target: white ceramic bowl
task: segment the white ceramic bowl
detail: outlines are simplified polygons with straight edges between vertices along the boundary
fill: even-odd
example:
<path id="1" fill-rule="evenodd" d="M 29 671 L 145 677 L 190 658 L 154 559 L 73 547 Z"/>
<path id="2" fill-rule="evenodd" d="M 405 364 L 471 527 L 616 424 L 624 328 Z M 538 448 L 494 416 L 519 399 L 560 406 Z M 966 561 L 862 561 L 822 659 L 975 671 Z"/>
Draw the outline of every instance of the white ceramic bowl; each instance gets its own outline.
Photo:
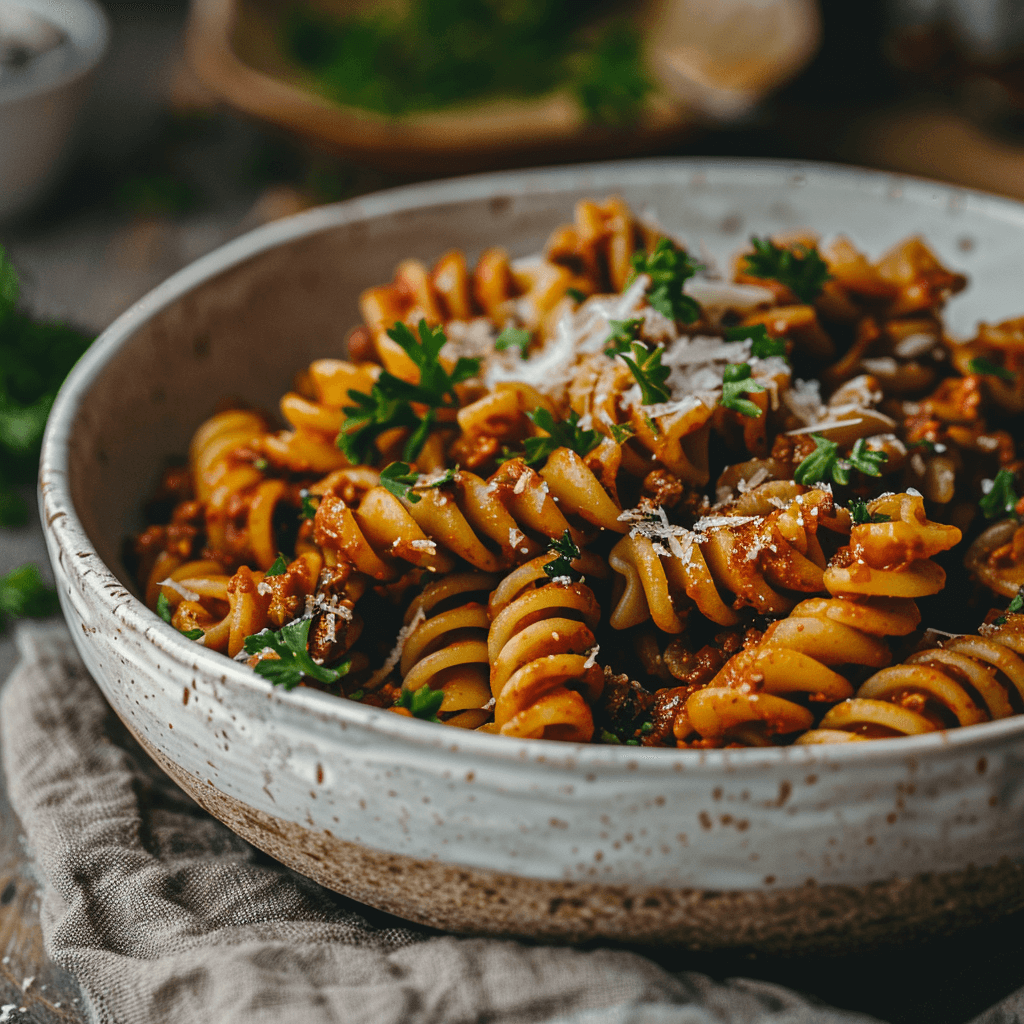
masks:
<path id="1" fill-rule="evenodd" d="M 107 49 L 110 28 L 105 14 L 95 0 L 14 0 L 14 5 L 49 22 L 65 35 L 66 43 L 14 75 L 0 77 L 0 221 L 30 208 L 55 183 L 71 152 L 77 115 L 88 93 L 90 77 Z"/>
<path id="2" fill-rule="evenodd" d="M 680 942 L 691 946 L 775 949 L 842 948 L 975 922 L 1024 905 L 1024 717 L 912 738 L 832 747 L 688 751 L 523 741 L 441 728 L 307 690 L 279 691 L 244 667 L 187 641 L 141 604 L 118 555 L 166 458 L 183 453 L 194 427 L 229 393 L 271 407 L 297 370 L 315 356 L 338 354 L 361 288 L 387 280 L 401 257 L 433 258 L 455 246 L 474 256 L 496 242 L 518 255 L 535 251 L 580 197 L 621 193 L 635 209 L 654 208 L 666 227 L 723 260 L 750 235 L 803 226 L 846 233 L 873 254 L 911 233 L 923 233 L 944 260 L 971 275 L 971 286 L 949 309 L 954 329 L 1020 312 L 1024 206 L 989 196 L 883 173 L 771 162 L 666 160 L 490 175 L 404 188 L 309 212 L 248 234 L 183 270 L 134 306 L 101 336 L 67 380 L 51 415 L 41 459 L 41 511 L 61 600 L 81 653 L 108 699 L 145 748 L 198 801 L 256 845 L 333 889 L 417 921 L 473 932 Z"/>

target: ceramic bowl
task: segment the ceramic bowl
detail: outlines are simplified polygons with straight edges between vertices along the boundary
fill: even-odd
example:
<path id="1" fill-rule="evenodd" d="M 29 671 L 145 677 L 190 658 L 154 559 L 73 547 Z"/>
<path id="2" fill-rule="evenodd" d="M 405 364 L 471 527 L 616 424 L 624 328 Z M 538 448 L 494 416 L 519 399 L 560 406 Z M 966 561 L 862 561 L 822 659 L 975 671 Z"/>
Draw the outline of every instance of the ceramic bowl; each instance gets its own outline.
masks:
<path id="1" fill-rule="evenodd" d="M 239 664 L 187 641 L 142 605 L 119 554 L 166 459 L 184 453 L 193 430 L 225 395 L 272 408 L 298 369 L 315 356 L 339 355 L 362 288 L 387 280 L 402 257 L 431 259 L 456 246 L 473 258 L 487 245 L 502 244 L 515 254 L 535 252 L 581 197 L 621 193 L 636 211 L 654 210 L 668 228 L 722 262 L 751 235 L 809 226 L 825 233 L 843 231 L 873 254 L 913 232 L 925 236 L 945 261 L 970 275 L 971 287 L 948 310 L 954 331 L 1021 312 L 1019 269 L 1024 242 L 1024 205 L 977 193 L 877 172 L 768 162 L 667 160 L 497 174 L 404 188 L 312 211 L 246 235 L 183 270 L 134 306 L 103 334 L 69 377 L 52 412 L 41 457 L 41 511 L 61 602 L 83 658 L 111 704 L 153 758 L 207 809 L 257 846 L 329 888 L 418 922 L 471 933 L 513 934 L 572 941 L 596 938 L 766 950 L 843 949 L 976 923 L 1024 904 L 1024 717 L 904 739 L 838 746 L 688 751 L 524 741 L 437 727 L 305 689 L 283 692 Z"/>

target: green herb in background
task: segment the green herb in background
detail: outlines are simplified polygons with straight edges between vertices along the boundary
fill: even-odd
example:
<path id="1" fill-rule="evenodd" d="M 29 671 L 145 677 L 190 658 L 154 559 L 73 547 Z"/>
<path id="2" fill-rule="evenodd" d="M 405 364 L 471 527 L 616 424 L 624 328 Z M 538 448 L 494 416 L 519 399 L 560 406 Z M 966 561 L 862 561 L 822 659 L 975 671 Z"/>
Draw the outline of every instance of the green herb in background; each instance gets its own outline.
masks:
<path id="1" fill-rule="evenodd" d="M 4 630 L 10 620 L 18 618 L 41 618 L 56 614 L 58 607 L 58 599 L 55 591 L 45 585 L 36 564 L 28 563 L 13 570 L 5 576 L 0 577 L 0 633 Z"/>
<path id="2" fill-rule="evenodd" d="M 495 350 L 504 351 L 511 347 L 519 347 L 521 358 L 526 358 L 527 349 L 531 340 L 531 334 L 528 330 L 507 326 L 498 336 L 495 341 Z"/>
<path id="3" fill-rule="evenodd" d="M 831 277 L 827 265 L 814 247 L 809 248 L 804 246 L 780 247 L 767 238 L 752 236 L 750 240 L 755 252 L 744 256 L 744 272 L 754 277 L 775 280 L 786 286 L 803 302 L 810 303 L 820 294 L 825 284 Z"/>
<path id="4" fill-rule="evenodd" d="M 643 66 L 639 34 L 628 24 L 611 24 L 595 35 L 580 14 L 581 6 L 568 0 L 410 0 L 400 11 L 376 10 L 341 19 L 305 5 L 295 6 L 285 18 L 282 33 L 284 51 L 309 77 L 311 86 L 334 101 L 394 116 L 498 97 L 534 97 L 565 87 L 571 88 L 587 120 L 620 126 L 637 120 L 652 86 Z"/>
<path id="5" fill-rule="evenodd" d="M 1013 383 L 1015 379 L 1015 374 L 1004 367 L 998 365 L 984 357 L 976 357 L 969 360 L 968 369 L 971 374 L 995 376 L 1009 383 Z"/>
<path id="6" fill-rule="evenodd" d="M 768 333 L 766 325 L 762 323 L 746 327 L 726 328 L 724 332 L 725 341 L 751 341 L 751 357 L 761 359 L 765 359 L 775 356 L 787 357 L 786 343 L 783 339 L 771 337 Z"/>
<path id="7" fill-rule="evenodd" d="M 18 277 L 13 265 L 0 246 L 0 526 L 20 526 L 28 520 L 28 508 L 13 489 L 14 485 L 32 483 L 37 475 L 39 452 L 46 419 L 58 390 L 68 372 L 90 343 L 91 339 L 69 327 L 54 322 L 36 322 L 18 310 L 20 291 Z"/>
<path id="8" fill-rule="evenodd" d="M 980 500 L 979 505 L 986 519 L 992 519 L 1002 516 L 1010 516 L 1016 518 L 1016 506 L 1020 500 L 1016 490 L 1014 473 L 1004 468 L 999 470 L 992 484 L 991 488 Z"/>

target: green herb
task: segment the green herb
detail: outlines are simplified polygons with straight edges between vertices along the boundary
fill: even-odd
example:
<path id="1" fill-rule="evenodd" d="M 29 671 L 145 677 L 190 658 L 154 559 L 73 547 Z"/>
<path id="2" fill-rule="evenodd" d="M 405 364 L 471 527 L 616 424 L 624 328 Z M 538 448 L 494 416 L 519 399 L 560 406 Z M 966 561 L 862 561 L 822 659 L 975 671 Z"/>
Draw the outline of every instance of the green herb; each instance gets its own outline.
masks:
<path id="1" fill-rule="evenodd" d="M 532 337 L 531 332 L 527 330 L 508 326 L 499 335 L 495 341 L 495 350 L 504 351 L 513 346 L 519 348 L 521 358 L 526 358 L 526 353 Z"/>
<path id="2" fill-rule="evenodd" d="M 268 648 L 279 655 L 279 659 L 263 658 L 255 666 L 255 672 L 269 679 L 274 685 L 280 685 L 289 690 L 300 684 L 302 677 L 307 676 L 323 684 L 333 683 L 347 673 L 350 667 L 350 660 L 343 661 L 336 669 L 327 668 L 314 662 L 307 650 L 308 636 L 312 622 L 311 618 L 294 621 L 275 632 L 267 629 L 245 638 L 244 649 L 247 654 L 256 656 Z"/>
<path id="3" fill-rule="evenodd" d="M 602 728 L 600 735 L 601 742 L 608 744 L 612 744 L 621 745 L 622 742 L 619 736 L 605 728 Z"/>
<path id="4" fill-rule="evenodd" d="M 578 304 L 584 302 L 587 297 L 586 293 L 585 293 L 579 289 L 570 287 L 566 290 L 566 294 Z"/>
<path id="5" fill-rule="evenodd" d="M 687 323 L 693 323 L 700 318 L 700 308 L 697 302 L 683 291 L 685 282 L 703 268 L 684 251 L 668 238 L 662 237 L 649 255 L 639 250 L 632 255 L 633 272 L 627 282 L 627 287 L 638 274 L 647 274 L 652 282 L 647 291 L 647 298 L 650 305 L 670 319 Z"/>
<path id="6" fill-rule="evenodd" d="M 1014 383 L 1016 375 L 1007 369 L 996 364 L 984 357 L 974 357 L 969 362 L 968 366 L 970 374 L 987 375 L 995 376 L 1009 383 Z"/>
<path id="7" fill-rule="evenodd" d="M 57 593 L 44 584 L 37 565 L 30 563 L 26 563 L 0 578 L 0 632 L 2 632 L 9 620 L 19 618 L 42 618 L 55 614 L 58 609 Z"/>
<path id="8" fill-rule="evenodd" d="M 437 716 L 444 699 L 444 690 L 434 690 L 427 683 L 414 690 L 402 689 L 395 705 L 408 709 L 414 717 L 433 722 L 441 721 Z"/>
<path id="9" fill-rule="evenodd" d="M 641 724 L 640 730 L 643 735 L 650 735 L 653 731 L 653 721 L 646 721 Z"/>
<path id="10" fill-rule="evenodd" d="M 930 453 L 934 453 L 936 451 L 936 447 L 935 443 L 927 439 L 916 440 L 908 443 L 910 447 L 920 447 Z"/>
<path id="11" fill-rule="evenodd" d="M 173 616 L 173 609 L 165 594 L 161 590 L 157 599 L 156 612 L 166 623 L 170 624 Z"/>
<path id="12" fill-rule="evenodd" d="M 993 626 L 1001 626 L 1006 624 L 1008 615 L 1020 613 L 1024 607 L 1024 585 L 1021 585 L 1014 597 L 1011 600 L 1006 610 L 1003 615 L 994 620 Z"/>
<path id="13" fill-rule="evenodd" d="M 626 21 L 607 25 L 591 51 L 582 58 L 575 82 L 575 93 L 580 106 L 589 122 L 623 127 L 637 121 L 653 85 L 643 66 L 640 33 Z"/>
<path id="14" fill-rule="evenodd" d="M 816 248 L 797 245 L 790 247 L 777 246 L 770 239 L 751 236 L 751 243 L 755 252 L 744 256 L 745 265 L 744 272 L 754 277 L 775 280 L 788 287 L 802 302 L 810 303 L 820 294 L 826 282 L 831 279 L 827 265 L 821 258 Z"/>
<path id="15" fill-rule="evenodd" d="M 319 503 L 314 503 L 313 497 L 306 491 L 301 491 L 300 496 L 302 503 L 300 513 L 300 518 L 306 520 L 315 518 Z"/>
<path id="16" fill-rule="evenodd" d="M 559 556 L 544 565 L 544 573 L 553 580 L 567 577 L 572 581 L 582 580 L 582 574 L 572 567 L 571 562 L 581 557 L 580 549 L 574 543 L 568 530 L 564 530 L 561 539 L 549 539 L 549 551 Z"/>
<path id="17" fill-rule="evenodd" d="M 419 473 L 411 471 L 411 466 L 403 462 L 393 462 L 380 472 L 380 484 L 391 493 L 401 499 L 405 499 L 414 504 L 421 500 L 420 496 L 413 493 L 413 489 L 419 478 Z"/>
<path id="18" fill-rule="evenodd" d="M 273 577 L 283 575 L 287 569 L 287 563 L 283 554 L 279 552 L 271 567 L 267 569 L 264 575 L 266 577 Z"/>
<path id="19" fill-rule="evenodd" d="M 723 371 L 723 381 L 721 405 L 748 417 L 756 418 L 762 415 L 762 410 L 758 405 L 741 396 L 764 391 L 765 387 L 751 378 L 751 370 L 748 363 L 728 364 Z"/>
<path id="20" fill-rule="evenodd" d="M 669 401 L 671 394 L 664 385 L 671 370 L 662 364 L 663 346 L 659 346 L 653 352 L 649 350 L 640 342 L 632 342 L 632 358 L 623 354 L 619 355 L 630 369 L 641 390 L 642 404 L 653 405 Z"/>
<path id="21" fill-rule="evenodd" d="M 765 359 L 776 356 L 787 357 L 786 342 L 782 339 L 771 337 L 768 333 L 767 328 L 763 323 L 747 327 L 737 327 L 724 329 L 724 338 L 729 341 L 751 341 L 751 356 L 760 359 Z"/>
<path id="22" fill-rule="evenodd" d="M 865 501 L 859 498 L 855 498 L 848 502 L 848 506 L 853 523 L 859 525 L 886 522 L 890 521 L 890 516 L 879 513 L 870 513 L 868 509 Z"/>
<path id="23" fill-rule="evenodd" d="M 640 744 L 639 740 L 635 739 L 628 739 L 624 741 L 626 745 L 637 746 L 641 745 Z"/>
<path id="24" fill-rule="evenodd" d="M 398 426 L 413 430 L 403 449 L 403 458 L 409 462 L 418 456 L 435 421 L 437 410 L 458 407 L 455 385 L 477 375 L 480 365 L 479 360 L 460 357 L 450 375 L 439 361 L 439 352 L 447 340 L 442 328 L 431 328 L 422 318 L 418 326 L 419 342 L 404 323 L 398 322 L 387 333 L 406 353 L 420 370 L 420 381 L 413 385 L 383 371 L 368 394 L 349 389 L 348 395 L 358 404 L 342 409 L 347 415 L 336 442 L 352 464 L 363 464 L 375 461 L 374 442 L 384 432 Z M 413 402 L 427 406 L 427 411 L 421 416 L 412 407 Z"/>
<path id="25" fill-rule="evenodd" d="M 15 485 L 33 483 L 37 475 L 39 451 L 46 419 L 57 392 L 66 375 L 90 343 L 90 339 L 73 329 L 57 323 L 35 321 L 18 310 L 20 294 L 18 275 L 4 250 L 0 246 L 0 526 L 21 526 L 28 521 L 28 507 L 14 489 Z"/>
<path id="26" fill-rule="evenodd" d="M 609 325 L 611 332 L 606 342 L 604 351 L 606 355 L 612 357 L 630 352 L 632 342 L 639 340 L 638 335 L 643 323 L 642 317 L 623 320 L 610 320 Z"/>
<path id="27" fill-rule="evenodd" d="M 881 475 L 881 465 L 889 459 L 886 453 L 867 450 L 864 439 L 858 439 L 846 460 L 838 456 L 838 444 L 818 434 L 811 434 L 816 446 L 816 451 L 807 456 L 797 467 L 794 473 L 794 479 L 798 484 L 807 485 L 831 479 L 835 484 L 848 485 L 851 467 L 867 475 L 876 477 Z"/>
<path id="28" fill-rule="evenodd" d="M 354 691 L 348 695 L 348 699 L 355 701 L 359 701 L 365 694 L 365 690 L 360 688 Z"/>
<path id="29" fill-rule="evenodd" d="M 629 423 L 622 424 L 613 424 L 609 425 L 610 434 L 615 443 L 622 444 L 631 437 L 634 436 L 634 429 Z"/>
<path id="30" fill-rule="evenodd" d="M 525 414 L 534 425 L 547 432 L 547 436 L 527 437 L 524 442 L 526 462 L 530 464 L 535 464 L 547 458 L 557 449 L 563 447 L 568 448 L 580 456 L 585 456 L 601 443 L 601 434 L 597 431 L 578 428 L 579 416 L 575 411 L 571 411 L 567 419 L 562 421 L 556 421 L 549 410 L 542 407 Z"/>
<path id="31" fill-rule="evenodd" d="M 270 467 L 267 459 L 261 456 L 259 456 L 253 460 L 253 467 L 261 472 L 265 472 Z"/>
<path id="32" fill-rule="evenodd" d="M 985 517 L 991 519 L 1004 515 L 1016 518 L 1015 508 L 1020 500 L 1015 490 L 1015 476 L 1009 469 L 1000 469 L 992 483 L 992 487 L 980 500 L 979 505 Z"/>
<path id="33" fill-rule="evenodd" d="M 186 630 L 180 630 L 181 634 L 187 639 L 195 641 L 205 636 L 204 630 L 197 628 Z"/>

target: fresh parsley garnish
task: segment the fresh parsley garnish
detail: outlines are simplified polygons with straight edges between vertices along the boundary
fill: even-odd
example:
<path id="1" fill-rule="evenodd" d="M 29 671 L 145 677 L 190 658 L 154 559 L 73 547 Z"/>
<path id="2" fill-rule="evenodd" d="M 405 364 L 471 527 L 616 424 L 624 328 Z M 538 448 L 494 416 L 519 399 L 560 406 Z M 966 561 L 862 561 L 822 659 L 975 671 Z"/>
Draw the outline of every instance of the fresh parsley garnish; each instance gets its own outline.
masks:
<path id="1" fill-rule="evenodd" d="M 642 404 L 653 405 L 669 401 L 671 396 L 669 390 L 664 386 L 671 369 L 662 365 L 663 345 L 650 352 L 642 342 L 634 341 L 631 346 L 632 358 L 624 354 L 619 354 L 631 371 L 641 390 Z"/>
<path id="2" fill-rule="evenodd" d="M 314 519 L 320 502 L 314 502 L 313 497 L 306 491 L 301 491 L 300 496 L 302 504 L 299 515 L 301 519 Z"/>
<path id="3" fill-rule="evenodd" d="M 622 424 L 613 424 L 609 425 L 610 435 L 615 442 L 620 445 L 634 435 L 634 430 L 632 426 L 626 422 Z"/>
<path id="4" fill-rule="evenodd" d="M 264 574 L 265 577 L 273 577 L 283 575 L 287 569 L 287 563 L 283 554 L 279 552 L 272 565 L 268 568 Z"/>
<path id="5" fill-rule="evenodd" d="M 909 447 L 919 447 L 930 453 L 934 453 L 936 451 L 936 447 L 935 443 L 928 439 L 922 439 L 914 441 L 908 442 Z"/>
<path id="6" fill-rule="evenodd" d="M 723 371 L 723 380 L 721 405 L 748 417 L 756 418 L 762 415 L 761 407 L 741 396 L 766 390 L 764 386 L 751 378 L 751 370 L 748 363 L 728 364 Z"/>
<path id="7" fill-rule="evenodd" d="M 1022 585 L 1011 600 L 1004 613 L 993 621 L 993 626 L 1001 626 L 1006 624 L 1008 615 L 1020 613 L 1024 607 L 1024 585 Z"/>
<path id="8" fill-rule="evenodd" d="M 254 468 L 261 472 L 265 472 L 269 467 L 268 461 L 264 456 L 259 456 L 254 459 L 252 464 Z"/>
<path id="9" fill-rule="evenodd" d="M 591 51 L 581 57 L 574 87 L 577 100 L 589 122 L 623 127 L 635 122 L 641 113 L 647 96 L 654 87 L 644 68 L 640 33 L 628 22 L 619 21 L 608 25 L 599 36 Z"/>
<path id="10" fill-rule="evenodd" d="M 365 695 L 365 689 L 360 688 L 347 695 L 349 700 L 358 701 Z"/>
<path id="11" fill-rule="evenodd" d="M 205 636 L 205 631 L 197 627 L 192 629 L 184 630 L 179 631 L 185 638 L 190 640 L 195 641 Z"/>
<path id="12" fill-rule="evenodd" d="M 612 357 L 630 352 L 631 342 L 639 340 L 638 335 L 643 323 L 642 318 L 633 318 L 625 320 L 609 320 L 609 325 L 611 332 L 606 342 L 604 351 L 606 355 Z"/>
<path id="13" fill-rule="evenodd" d="M 561 539 L 549 539 L 549 551 L 559 556 L 544 565 L 544 572 L 550 579 L 568 578 L 572 581 L 582 580 L 582 574 L 571 566 L 571 562 L 580 558 L 581 554 L 580 550 L 573 541 L 568 530 L 564 530 Z"/>
<path id="14" fill-rule="evenodd" d="M 433 722 L 441 721 L 437 716 L 444 699 L 444 691 L 431 688 L 427 683 L 414 690 L 402 689 L 395 705 L 408 709 L 414 717 Z"/>
<path id="15" fill-rule="evenodd" d="M 661 237 L 650 255 L 639 249 L 632 257 L 633 271 L 626 286 L 639 274 L 647 274 L 652 282 L 647 291 L 647 300 L 652 307 L 670 319 L 691 324 L 700 318 L 699 303 L 683 291 L 685 282 L 703 268 L 669 238 Z"/>
<path id="16" fill-rule="evenodd" d="M 305 675 L 323 684 L 333 683 L 347 673 L 350 667 L 350 660 L 346 660 L 333 669 L 320 665 L 313 661 L 307 650 L 308 636 L 312 622 L 310 618 L 295 621 L 275 632 L 267 629 L 244 638 L 244 649 L 247 654 L 256 655 L 268 648 L 279 655 L 278 659 L 264 658 L 256 663 L 255 672 L 269 679 L 274 685 L 280 685 L 289 690 L 298 685 Z"/>
<path id="17" fill-rule="evenodd" d="M 867 450 L 863 438 L 857 440 L 847 459 L 839 458 L 838 444 L 818 434 L 811 434 L 816 446 L 816 451 L 807 456 L 796 468 L 793 479 L 802 486 L 829 480 L 840 485 L 849 484 L 850 469 L 856 469 L 867 475 L 876 477 L 881 475 L 881 465 L 889 459 L 886 453 Z"/>
<path id="18" fill-rule="evenodd" d="M 1015 382 L 1016 375 L 1007 369 L 996 364 L 984 357 L 975 357 L 970 360 L 968 365 L 969 371 L 972 374 L 995 376 L 1009 383 Z"/>
<path id="19" fill-rule="evenodd" d="M 578 304 L 584 302 L 587 297 L 586 293 L 576 288 L 571 287 L 566 289 L 566 294 Z"/>
<path id="20" fill-rule="evenodd" d="M 413 489 L 419 478 L 419 474 L 412 471 L 410 466 L 403 462 L 393 462 L 380 472 L 380 485 L 400 499 L 406 499 L 412 503 L 417 503 L 421 500 L 420 496 L 413 493 Z"/>
<path id="21" fill-rule="evenodd" d="M 521 358 L 526 358 L 526 351 L 530 343 L 532 336 L 530 331 L 512 326 L 506 326 L 496 339 L 494 344 L 496 351 L 504 351 L 512 347 L 519 347 Z"/>
<path id="22" fill-rule="evenodd" d="M 58 608 L 57 594 L 43 582 L 38 567 L 32 563 L 26 563 L 0 578 L 0 633 L 4 630 L 8 620 L 19 618 L 41 618 L 55 614 Z M 4 283 L 0 279 L 0 288 Z"/>
<path id="23" fill-rule="evenodd" d="M 412 385 L 383 370 L 368 394 L 349 389 L 348 395 L 358 404 L 342 409 L 347 415 L 336 442 L 353 465 L 374 462 L 374 442 L 384 432 L 398 426 L 412 430 L 403 450 L 403 458 L 410 462 L 418 456 L 435 421 L 437 411 L 459 406 L 454 386 L 478 374 L 480 360 L 459 357 L 450 375 L 439 361 L 439 353 L 447 339 L 441 327 L 432 328 L 422 318 L 418 326 L 419 342 L 405 323 L 398 322 L 387 333 L 406 353 L 420 371 L 419 383 Z M 421 415 L 413 409 L 413 403 L 428 407 Z"/>
<path id="24" fill-rule="evenodd" d="M 601 743 L 621 745 L 622 741 L 618 735 L 603 727 L 600 734 Z"/>
<path id="25" fill-rule="evenodd" d="M 770 239 L 752 236 L 750 240 L 755 253 L 744 255 L 745 273 L 758 278 L 775 280 L 786 286 L 803 302 L 810 303 L 820 294 L 826 282 L 832 278 L 827 265 L 820 256 L 816 248 L 799 245 L 784 247 L 774 244 Z"/>
<path id="26" fill-rule="evenodd" d="M 848 501 L 848 507 L 854 524 L 859 525 L 886 522 L 890 521 L 890 516 L 883 514 L 869 512 L 866 502 L 862 499 L 856 498 Z"/>
<path id="27" fill-rule="evenodd" d="M 765 359 L 775 356 L 787 357 L 786 342 L 782 339 L 771 337 L 768 333 L 766 325 L 762 323 L 746 327 L 725 328 L 724 336 L 727 341 L 751 341 L 751 356 L 760 359 Z"/>
<path id="28" fill-rule="evenodd" d="M 1009 469 L 1000 469 L 992 483 L 992 488 L 979 500 L 979 505 L 985 517 L 991 519 L 1005 515 L 1017 518 L 1015 508 L 1020 499 L 1016 492 L 1014 475 Z"/>
<path id="29" fill-rule="evenodd" d="M 524 439 L 525 461 L 529 464 L 535 464 L 544 460 L 560 447 L 568 448 L 583 458 L 601 443 L 601 434 L 595 430 L 584 430 L 578 427 L 579 415 L 572 410 L 566 420 L 556 421 L 549 410 L 542 407 L 525 414 L 534 425 L 547 432 L 547 436 L 537 436 Z"/>
<path id="30" fill-rule="evenodd" d="M 173 616 L 173 609 L 162 589 L 157 597 L 156 612 L 166 623 L 170 624 Z"/>

